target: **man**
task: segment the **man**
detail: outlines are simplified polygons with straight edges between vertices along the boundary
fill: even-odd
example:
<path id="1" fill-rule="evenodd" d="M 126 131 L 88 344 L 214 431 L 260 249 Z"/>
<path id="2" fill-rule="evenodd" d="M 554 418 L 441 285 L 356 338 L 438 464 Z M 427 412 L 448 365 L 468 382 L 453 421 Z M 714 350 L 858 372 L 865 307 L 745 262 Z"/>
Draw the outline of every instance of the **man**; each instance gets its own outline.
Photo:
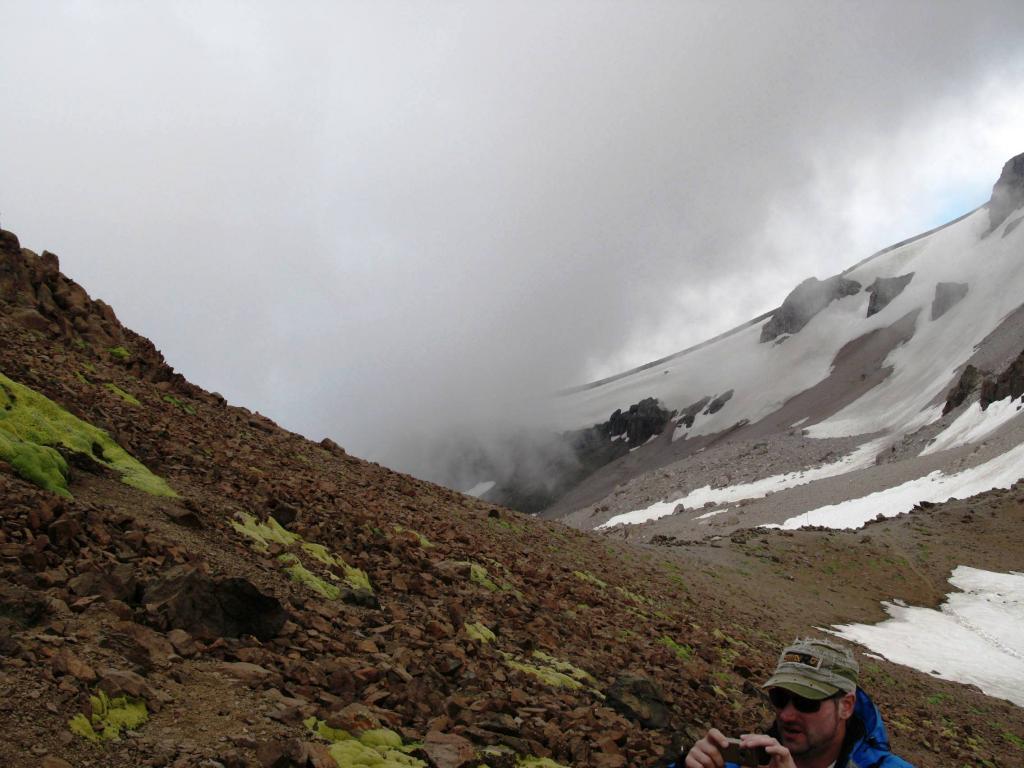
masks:
<path id="1" fill-rule="evenodd" d="M 741 747 L 762 748 L 766 755 L 768 768 L 913 768 L 910 764 L 890 752 L 886 731 L 878 710 L 866 693 L 857 687 L 859 668 L 850 649 L 827 640 L 799 639 L 783 650 L 774 673 L 764 685 L 776 713 L 775 722 L 767 734 L 746 734 L 741 737 Z M 733 768 L 736 764 L 725 760 L 723 754 L 728 744 L 726 737 L 713 727 L 687 754 L 684 768 Z"/>

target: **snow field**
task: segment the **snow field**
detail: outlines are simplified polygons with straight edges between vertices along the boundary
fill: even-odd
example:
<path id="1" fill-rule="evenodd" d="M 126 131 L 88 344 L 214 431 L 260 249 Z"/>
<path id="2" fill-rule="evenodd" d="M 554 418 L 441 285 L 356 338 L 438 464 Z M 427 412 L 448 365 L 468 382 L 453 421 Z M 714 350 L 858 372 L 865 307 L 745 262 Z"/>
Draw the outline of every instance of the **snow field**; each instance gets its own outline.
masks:
<path id="1" fill-rule="evenodd" d="M 851 624 L 834 626 L 833 630 L 838 636 L 865 646 L 893 662 L 914 668 L 943 679 L 977 686 L 988 695 L 1005 699 L 1024 707 L 1024 573 L 1002 574 L 959 565 L 951 574 L 950 583 L 962 592 L 950 593 L 939 610 L 888 603 L 883 604 L 891 618 L 876 625 Z"/>
<path id="2" fill-rule="evenodd" d="M 982 464 L 950 475 L 937 470 L 923 477 L 858 498 L 818 508 L 788 519 L 780 525 L 765 525 L 770 528 L 795 529 L 807 526 L 821 526 L 840 529 L 857 528 L 878 516 L 893 517 L 909 511 L 920 501 L 943 502 L 953 498 L 965 498 L 995 488 L 1009 488 L 1024 475 L 1024 443 Z"/>

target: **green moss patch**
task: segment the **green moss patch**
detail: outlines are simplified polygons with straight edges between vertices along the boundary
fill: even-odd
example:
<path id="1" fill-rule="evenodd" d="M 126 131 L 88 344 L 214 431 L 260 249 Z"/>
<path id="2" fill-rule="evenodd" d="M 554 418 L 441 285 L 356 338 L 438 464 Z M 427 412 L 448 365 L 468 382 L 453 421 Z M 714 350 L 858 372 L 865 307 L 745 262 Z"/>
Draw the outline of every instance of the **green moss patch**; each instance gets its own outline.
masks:
<path id="1" fill-rule="evenodd" d="M 495 592 L 499 590 L 498 586 L 490 577 L 487 569 L 483 566 L 476 563 L 470 563 L 470 580 L 474 583 L 479 585 L 490 591 Z"/>
<path id="2" fill-rule="evenodd" d="M 70 496 L 67 486 L 67 465 L 55 450 L 58 446 L 70 451 L 87 456 L 119 472 L 124 483 L 155 496 L 172 497 L 178 496 L 162 478 L 155 475 L 129 454 L 100 429 L 74 416 L 41 394 L 0 374 L 0 458 L 9 462 L 22 477 L 42 487 L 65 496 Z"/>
<path id="3" fill-rule="evenodd" d="M 625 598 L 639 605 L 652 605 L 654 601 L 644 596 L 620 586 L 616 586 L 615 589 Z"/>
<path id="4" fill-rule="evenodd" d="M 131 353 L 123 346 L 109 347 L 108 352 L 115 358 L 122 361 L 127 360 L 131 357 Z"/>
<path id="5" fill-rule="evenodd" d="M 517 768 L 567 768 L 567 767 L 557 763 L 549 758 L 525 757 L 517 760 Z"/>
<path id="6" fill-rule="evenodd" d="M 519 659 L 508 653 L 502 652 L 505 663 L 511 668 L 525 673 L 537 678 L 549 686 L 574 690 L 587 688 L 603 699 L 602 694 L 594 688 L 596 681 L 591 675 L 567 662 L 556 659 L 540 651 L 534 651 L 531 659 L 540 663 L 534 664 Z"/>
<path id="7" fill-rule="evenodd" d="M 169 394 L 163 396 L 162 400 L 180 409 L 188 415 L 195 415 L 196 411 L 194 407 L 174 396 Z"/>
<path id="8" fill-rule="evenodd" d="M 310 718 L 305 721 L 305 725 L 318 736 L 330 742 L 329 752 L 339 766 L 366 766 L 370 768 L 427 768 L 427 763 L 407 754 L 419 748 L 420 744 L 404 744 L 400 735 L 394 731 L 384 728 L 366 730 L 357 737 L 346 731 L 328 726 L 321 720 Z"/>
<path id="9" fill-rule="evenodd" d="M 97 743 L 104 740 L 118 740 L 123 730 L 135 730 L 148 720 L 148 712 L 144 701 L 123 696 L 110 699 L 101 689 L 96 696 L 90 696 L 91 717 L 81 713 L 68 721 L 69 729 L 74 733 L 86 739 Z"/>
<path id="10" fill-rule="evenodd" d="M 574 575 L 579 579 L 583 581 L 594 585 L 601 588 L 606 588 L 608 584 L 587 571 L 573 571 Z"/>
<path id="11" fill-rule="evenodd" d="M 67 488 L 68 465 L 59 452 L 50 447 L 17 440 L 0 431 L 0 458 L 8 462 L 21 477 L 44 489 L 71 499 L 71 495 Z"/>
<path id="12" fill-rule="evenodd" d="M 490 629 L 480 622 L 468 623 L 467 621 L 464 626 L 470 638 L 486 644 L 496 640 L 496 635 Z"/>
<path id="13" fill-rule="evenodd" d="M 235 530 L 253 541 L 253 548 L 264 553 L 272 542 L 284 547 L 288 547 L 301 540 L 300 536 L 285 529 L 273 518 L 268 518 L 265 523 L 259 521 L 252 515 L 240 512 L 238 521 L 232 521 L 231 525 Z"/>
<path id="14" fill-rule="evenodd" d="M 112 383 L 105 383 L 104 387 L 128 403 L 135 406 L 142 406 L 141 402 L 134 396 Z"/>
<path id="15" fill-rule="evenodd" d="M 680 644 L 668 636 L 663 636 L 657 641 L 673 651 L 679 659 L 686 661 L 691 659 L 694 652 L 691 646 L 684 644 Z"/>
<path id="16" fill-rule="evenodd" d="M 301 548 L 322 563 L 339 569 L 343 572 L 345 582 L 354 589 L 360 589 L 373 592 L 368 576 L 365 571 L 351 566 L 340 556 L 330 553 L 326 548 L 319 544 L 310 542 L 302 542 Z"/>
<path id="17" fill-rule="evenodd" d="M 305 568 L 296 556 L 290 553 L 286 553 L 279 556 L 278 560 L 285 566 L 285 570 L 294 581 L 301 583 L 323 597 L 332 600 L 340 599 L 342 593 L 339 587 L 326 581 L 321 577 Z"/>
<path id="18" fill-rule="evenodd" d="M 299 549 L 317 562 L 341 571 L 345 583 L 352 588 L 373 593 L 368 574 L 364 571 L 349 565 L 342 557 L 332 553 L 321 544 L 304 541 L 301 536 L 285 529 L 274 518 L 268 518 L 266 522 L 260 522 L 250 514 L 240 513 L 237 520 L 231 522 L 232 527 L 239 533 L 251 540 L 253 548 L 260 552 L 267 552 L 272 543 L 287 549 L 299 544 Z M 293 580 L 302 583 L 318 594 L 328 599 L 339 599 L 342 594 L 342 589 L 307 568 L 297 554 L 289 552 L 280 555 L 278 559 Z M 329 573 L 330 578 L 337 579 L 334 573 Z"/>

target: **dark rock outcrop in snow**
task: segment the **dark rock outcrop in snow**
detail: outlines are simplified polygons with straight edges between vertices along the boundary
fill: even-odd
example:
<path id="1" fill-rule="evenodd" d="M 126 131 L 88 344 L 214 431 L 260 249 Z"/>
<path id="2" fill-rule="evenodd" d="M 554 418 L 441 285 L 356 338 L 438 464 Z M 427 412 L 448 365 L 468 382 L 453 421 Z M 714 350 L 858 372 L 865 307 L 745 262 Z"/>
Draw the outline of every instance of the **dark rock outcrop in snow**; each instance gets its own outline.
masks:
<path id="1" fill-rule="evenodd" d="M 1010 159 L 1004 166 L 1001 175 L 994 186 L 988 208 L 990 223 L 989 234 L 999 227 L 1014 210 L 1024 206 L 1024 153 Z"/>
<path id="2" fill-rule="evenodd" d="M 957 383 L 949 392 L 942 412 L 943 416 L 958 407 L 976 390 L 984 378 L 985 374 L 973 365 L 967 364 Z"/>
<path id="3" fill-rule="evenodd" d="M 1015 399 L 1024 395 L 1024 350 L 1001 373 L 997 374 L 982 370 L 970 364 L 966 366 L 957 383 L 950 391 L 943 409 L 944 416 L 966 401 L 975 391 L 980 389 L 979 402 L 984 411 L 991 403 L 1010 397 Z"/>
<path id="4" fill-rule="evenodd" d="M 716 413 L 723 408 L 726 403 L 731 399 L 734 393 L 734 389 L 730 389 L 720 395 L 719 395 L 712 400 L 704 412 L 705 415 L 710 415 Z"/>
<path id="5" fill-rule="evenodd" d="M 1024 350 L 1002 373 L 995 377 L 987 377 L 982 381 L 980 400 L 982 409 L 986 409 L 990 403 L 1009 397 L 1016 399 L 1024 395 Z"/>
<path id="6" fill-rule="evenodd" d="M 630 449 L 642 445 L 665 429 L 674 415 L 654 398 L 646 398 L 624 410 L 618 408 L 606 421 L 587 428 L 558 434 L 523 433 L 498 450 L 480 450 L 474 457 L 475 477 L 494 480 L 495 486 L 485 494 L 487 500 L 524 512 L 535 513 L 546 508 L 596 470 L 628 454 Z"/>
<path id="7" fill-rule="evenodd" d="M 802 282 L 787 296 L 782 305 L 762 328 L 760 339 L 761 343 L 773 340 L 782 335 L 797 333 L 818 313 L 835 300 L 858 293 L 861 288 L 860 283 L 837 275 L 822 281 L 812 277 Z"/>
<path id="8" fill-rule="evenodd" d="M 879 277 L 866 289 L 871 295 L 866 316 L 869 317 L 881 311 L 894 299 L 900 295 L 913 278 L 914 272 L 905 275 L 890 277 Z"/>
<path id="9" fill-rule="evenodd" d="M 606 424 L 596 426 L 610 437 L 625 434 L 630 445 L 634 447 L 644 443 L 653 436 L 661 433 L 671 416 L 670 412 L 662 407 L 656 398 L 647 398 L 633 405 L 625 413 L 618 409 L 612 414 Z"/>
<path id="10" fill-rule="evenodd" d="M 950 309 L 958 303 L 968 294 L 968 283 L 940 282 L 936 284 L 935 293 L 931 308 L 931 320 L 935 320 L 941 317 Z"/>
<path id="11" fill-rule="evenodd" d="M 704 396 L 704 397 L 688 406 L 681 411 L 676 423 L 683 425 L 688 429 L 692 427 L 696 417 L 711 400 L 710 396 Z"/>

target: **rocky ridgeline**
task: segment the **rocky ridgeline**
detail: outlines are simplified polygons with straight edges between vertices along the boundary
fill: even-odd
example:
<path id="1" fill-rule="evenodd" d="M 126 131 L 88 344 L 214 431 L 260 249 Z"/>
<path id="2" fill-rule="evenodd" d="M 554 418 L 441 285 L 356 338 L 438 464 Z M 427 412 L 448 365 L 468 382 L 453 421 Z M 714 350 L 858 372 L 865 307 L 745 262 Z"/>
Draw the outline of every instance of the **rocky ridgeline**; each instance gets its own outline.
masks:
<path id="1" fill-rule="evenodd" d="M 350 764 L 458 766 L 573 765 L 609 768 L 654 764 L 674 740 L 691 739 L 712 722 L 737 728 L 762 718 L 752 678 L 764 676 L 773 659 L 772 638 L 740 638 L 722 608 L 693 594 L 686 570 L 628 547 L 496 507 L 351 457 L 329 440 L 317 445 L 193 386 L 171 370 L 151 343 L 119 325 L 112 311 L 58 272 L 56 256 L 31 254 L 4 232 L 0 264 L 0 374 L 48 399 L 31 406 L 11 385 L 0 420 L 0 598 L 0 764 L 7 766 L 329 766 Z M 171 495 L 146 492 L 113 471 L 104 454 L 74 441 L 75 425 L 98 427 L 171 490 Z M 28 481 L 24 456 L 52 456 L 68 492 L 61 496 Z"/>
<path id="2" fill-rule="evenodd" d="M 988 206 L 990 225 L 989 232 L 994 231 L 1015 211 L 1024 206 L 1024 153 L 1012 158 L 1005 163 L 1000 176 L 994 186 Z"/>

